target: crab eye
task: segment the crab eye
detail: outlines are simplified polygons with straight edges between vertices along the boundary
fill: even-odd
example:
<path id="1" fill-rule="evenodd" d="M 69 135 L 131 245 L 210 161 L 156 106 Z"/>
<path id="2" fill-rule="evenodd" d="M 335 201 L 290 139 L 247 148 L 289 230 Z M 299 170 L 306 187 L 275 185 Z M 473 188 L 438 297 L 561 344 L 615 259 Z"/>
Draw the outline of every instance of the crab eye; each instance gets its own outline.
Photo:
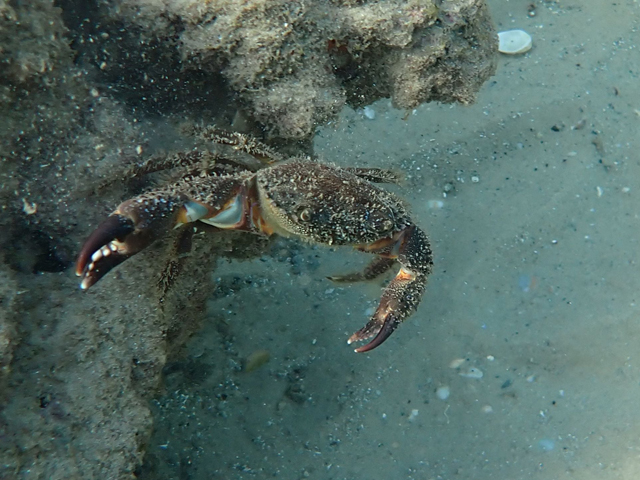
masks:
<path id="1" fill-rule="evenodd" d="M 371 214 L 370 219 L 375 230 L 381 233 L 387 232 L 393 229 L 394 224 L 392 220 L 381 215 Z"/>
<path id="2" fill-rule="evenodd" d="M 305 222 L 307 222 L 311 220 L 311 211 L 308 207 L 303 207 L 298 210 L 298 211 L 297 215 L 300 221 Z"/>

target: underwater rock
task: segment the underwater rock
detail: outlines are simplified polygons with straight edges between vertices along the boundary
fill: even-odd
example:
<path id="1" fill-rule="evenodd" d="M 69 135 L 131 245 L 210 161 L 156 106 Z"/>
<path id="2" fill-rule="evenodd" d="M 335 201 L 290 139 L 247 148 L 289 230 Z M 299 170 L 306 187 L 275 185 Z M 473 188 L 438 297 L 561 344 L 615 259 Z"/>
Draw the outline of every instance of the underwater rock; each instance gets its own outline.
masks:
<path id="1" fill-rule="evenodd" d="M 0 405 L 3 403 L 3 397 L 2 392 L 6 392 L 5 381 L 10 371 L 10 367 L 13 354 L 15 332 L 15 301 L 18 294 L 18 289 L 12 273 L 5 264 L 0 264 Z"/>
<path id="2" fill-rule="evenodd" d="M 131 93 L 137 88 L 151 93 L 144 98 L 154 97 L 153 85 L 168 88 L 165 97 L 180 101 L 175 89 L 194 96 L 189 101 L 194 107 L 237 101 L 234 109 L 243 111 L 241 117 L 259 125 L 253 132 L 264 130 L 272 137 L 289 140 L 306 141 L 313 135 L 317 126 L 335 118 L 345 104 L 358 108 L 382 98 L 391 98 L 397 108 L 410 109 L 429 101 L 471 103 L 482 84 L 495 71 L 496 36 L 484 0 L 354 2 L 350 1 L 267 1 L 263 0 L 203 2 L 199 0 L 172 2 L 145 0 L 120 0 L 101 12 L 98 19 L 104 30 L 91 36 L 95 53 L 93 59 L 107 75 L 111 69 L 121 78 L 132 78 Z M 213 89 L 199 96 L 191 87 L 194 80 L 206 90 L 212 85 L 224 85 L 229 93 L 216 95 Z M 126 51 L 134 50 L 131 57 L 116 53 L 124 46 Z M 116 43 L 109 43 L 114 34 L 121 40 Z M 157 62 L 161 57 L 167 60 L 164 66 Z M 122 37 L 122 31 L 131 33 L 130 37 Z M 138 59 L 136 50 L 144 52 Z"/>

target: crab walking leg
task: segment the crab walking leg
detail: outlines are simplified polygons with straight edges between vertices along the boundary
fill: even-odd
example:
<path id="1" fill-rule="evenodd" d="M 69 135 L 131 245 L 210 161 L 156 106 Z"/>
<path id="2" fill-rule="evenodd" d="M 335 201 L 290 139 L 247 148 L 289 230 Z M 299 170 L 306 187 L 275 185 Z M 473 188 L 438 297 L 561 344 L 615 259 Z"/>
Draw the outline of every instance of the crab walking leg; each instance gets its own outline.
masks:
<path id="1" fill-rule="evenodd" d="M 382 183 L 401 184 L 402 176 L 393 170 L 376 168 L 348 167 L 343 170 L 350 172 L 359 177 L 373 183 Z"/>
<path id="2" fill-rule="evenodd" d="M 328 279 L 335 282 L 355 282 L 372 280 L 382 275 L 392 268 L 396 262 L 395 258 L 380 256 L 372 261 L 365 269 L 363 272 L 357 272 L 341 275 L 329 276 Z"/>
<path id="3" fill-rule="evenodd" d="M 427 278 L 431 271 L 433 263 L 432 258 L 432 253 L 427 235 L 414 225 L 403 230 L 396 241 L 397 260 L 401 266 L 400 270 L 395 277 L 384 290 L 379 306 L 365 327 L 355 333 L 349 338 L 348 343 L 366 340 L 375 335 L 372 341 L 367 344 L 356 349 L 358 353 L 370 351 L 380 345 L 389 337 L 402 321 L 410 315 L 417 307 L 426 288 Z M 388 257 L 394 257 L 393 253 L 387 253 Z"/>

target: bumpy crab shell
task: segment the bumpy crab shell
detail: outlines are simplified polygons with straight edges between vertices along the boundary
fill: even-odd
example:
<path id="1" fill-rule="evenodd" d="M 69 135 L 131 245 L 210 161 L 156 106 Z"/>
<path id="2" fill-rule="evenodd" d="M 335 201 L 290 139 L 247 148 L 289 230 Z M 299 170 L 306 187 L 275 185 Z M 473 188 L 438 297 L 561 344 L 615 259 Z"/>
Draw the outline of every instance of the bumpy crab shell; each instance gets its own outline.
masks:
<path id="1" fill-rule="evenodd" d="M 349 338 L 349 343 L 375 338 L 355 351 L 360 352 L 371 350 L 386 340 L 402 321 L 414 311 L 421 300 L 432 265 L 432 254 L 427 235 L 412 222 L 405 208 L 396 196 L 371 183 L 393 180 L 393 174 L 379 169 L 342 168 L 309 160 L 292 159 L 256 169 L 249 166 L 230 166 L 226 157 L 206 158 L 210 165 L 203 167 L 203 152 L 176 155 L 182 165 L 198 164 L 174 183 L 125 201 L 88 238 L 79 254 L 76 272 L 82 277 L 81 287 L 86 290 L 113 268 L 177 226 L 198 221 L 223 229 L 233 229 L 266 236 L 276 234 L 328 245 L 350 245 L 362 251 L 376 254 L 376 259 L 361 273 L 330 277 L 335 281 L 354 281 L 371 279 L 387 271 L 396 263 L 400 263 L 400 271 L 384 290 L 378 307 L 367 324 Z M 267 147 L 254 143 L 251 149 L 237 140 L 243 138 L 236 135 L 225 143 L 254 154 L 255 144 L 267 151 Z M 159 169 L 147 164 L 144 171 Z M 270 151 L 267 158 L 274 158 Z"/>
<path id="2" fill-rule="evenodd" d="M 289 233 L 319 243 L 331 245 L 363 245 L 373 243 L 400 231 L 410 223 L 407 213 L 400 202 L 390 193 L 378 188 L 350 172 L 330 165 L 297 161 L 258 171 L 256 178 L 259 195 L 264 214 Z"/>

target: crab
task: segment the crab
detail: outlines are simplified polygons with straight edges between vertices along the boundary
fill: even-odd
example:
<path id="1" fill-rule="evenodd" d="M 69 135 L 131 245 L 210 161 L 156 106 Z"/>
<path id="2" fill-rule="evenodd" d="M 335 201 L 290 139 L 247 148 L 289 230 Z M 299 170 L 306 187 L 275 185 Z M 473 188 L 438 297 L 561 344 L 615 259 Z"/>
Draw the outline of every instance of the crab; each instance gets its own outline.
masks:
<path id="1" fill-rule="evenodd" d="M 88 237 L 77 258 L 76 274 L 81 277 L 80 288 L 87 290 L 112 269 L 176 227 L 202 222 L 221 230 L 236 230 L 264 236 L 278 235 L 331 246 L 346 245 L 377 256 L 362 272 L 330 277 L 335 282 L 349 282 L 374 279 L 399 263 L 399 271 L 384 289 L 379 305 L 366 325 L 348 338 L 348 343 L 370 341 L 354 351 L 366 352 L 378 347 L 395 331 L 399 324 L 413 313 L 421 301 L 432 266 L 432 253 L 428 237 L 411 219 L 406 208 L 398 197 L 374 184 L 396 182 L 397 178 L 391 171 L 374 168 L 345 168 L 304 157 L 286 158 L 250 137 L 209 128 L 197 133 L 201 138 L 246 154 L 252 161 L 234 159 L 228 155 L 197 149 L 173 156 L 153 158 L 135 169 L 130 176 L 176 167 L 184 169 L 178 180 L 125 201 Z"/>

